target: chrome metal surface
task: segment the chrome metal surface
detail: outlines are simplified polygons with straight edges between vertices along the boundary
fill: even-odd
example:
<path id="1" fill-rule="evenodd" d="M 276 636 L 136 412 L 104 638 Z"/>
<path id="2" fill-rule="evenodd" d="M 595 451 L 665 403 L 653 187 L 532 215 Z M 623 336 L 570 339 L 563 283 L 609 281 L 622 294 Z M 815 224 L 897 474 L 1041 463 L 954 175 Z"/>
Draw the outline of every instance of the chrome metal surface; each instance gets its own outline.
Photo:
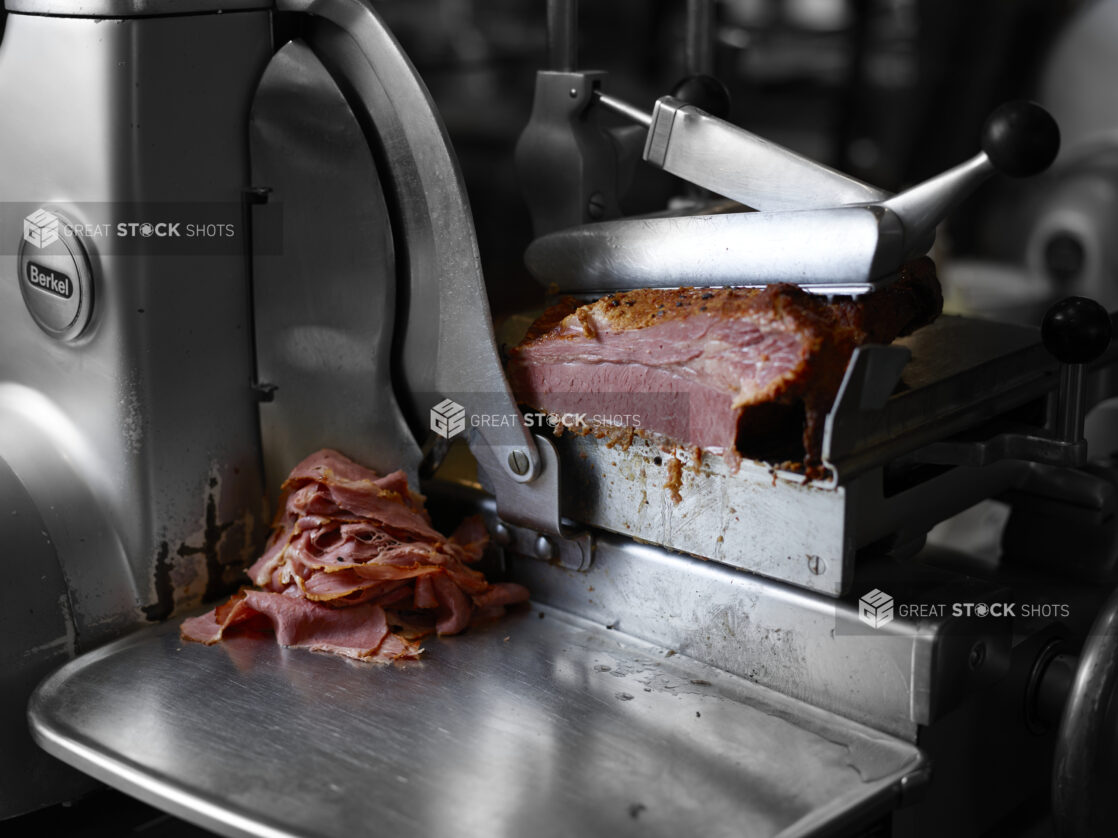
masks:
<path id="1" fill-rule="evenodd" d="M 899 219 L 904 231 L 903 242 L 899 249 L 904 258 L 926 253 L 934 241 L 935 229 L 958 204 L 967 197 L 984 181 L 994 174 L 995 170 L 985 152 L 981 152 L 965 162 L 881 202 L 882 206 L 894 214 Z"/>
<path id="2" fill-rule="evenodd" d="M 578 0 L 547 0 L 547 25 L 549 68 L 556 71 L 569 72 L 578 68 Z"/>
<path id="3" fill-rule="evenodd" d="M 995 170 L 984 154 L 889 199 L 858 206 L 826 206 L 845 201 L 833 194 L 800 199 L 795 177 L 816 177 L 814 166 L 827 173 L 823 180 L 837 174 L 795 156 L 780 164 L 759 160 L 770 153 L 764 140 L 748 135 L 767 150 L 755 152 L 773 191 L 781 177 L 789 180 L 788 190 L 777 190 L 784 203 L 757 199 L 744 190 L 714 188 L 717 154 L 731 155 L 716 145 L 694 167 L 706 180 L 672 172 L 731 198 L 767 211 L 701 216 L 630 218 L 564 229 L 536 239 L 526 251 L 526 264 L 540 283 L 559 286 L 560 291 L 584 292 L 650 287 L 758 285 L 790 281 L 816 293 L 865 293 L 889 280 L 905 260 L 927 252 L 934 240 L 935 228 L 947 213 Z M 650 144 L 657 129 L 655 121 L 649 135 Z M 695 143 L 711 142 L 699 136 Z"/>
<path id="4" fill-rule="evenodd" d="M 650 127 L 652 123 L 652 115 L 624 101 L 611 96 L 596 89 L 594 93 L 594 101 L 640 125 Z"/>
<path id="5" fill-rule="evenodd" d="M 12 817 L 90 790 L 95 782 L 52 758 L 47 758 L 31 739 L 26 723 L 26 706 L 32 691 L 41 680 L 76 653 L 76 634 L 67 591 L 55 547 L 47 533 L 45 523 L 27 491 L 8 465 L 0 458 L 0 514 L 4 515 L 2 530 L 8 548 L 3 571 L 8 582 L 0 591 L 0 632 L 6 641 L 0 646 L 0 728 L 3 732 L 3 757 L 0 774 L 0 819 Z"/>
<path id="6" fill-rule="evenodd" d="M 688 75 L 712 74 L 714 67 L 715 29 L 713 0 L 687 0 L 687 13 L 685 39 L 685 63 Z"/>
<path id="7" fill-rule="evenodd" d="M 531 116 L 516 145 L 515 158 L 517 177 L 531 216 L 534 232 L 537 236 L 591 221 L 618 217 L 621 213 L 619 197 L 637 162 L 643 137 L 640 127 L 608 129 L 602 125 L 600 108 L 592 107 L 606 75 L 599 71 L 560 72 L 550 70 L 537 72 Z"/>
<path id="8" fill-rule="evenodd" d="M 1057 397 L 1057 407 L 1058 411 L 1054 431 L 1058 439 L 1068 442 L 1075 442 L 1083 439 L 1085 416 L 1086 383 L 1087 369 L 1086 364 L 1065 364 L 1060 367 Z"/>
<path id="9" fill-rule="evenodd" d="M 28 314 L 18 289 L 18 249 L 26 216 L 47 205 L 84 224 L 133 221 L 137 203 L 231 205 L 238 219 L 241 189 L 248 182 L 244 122 L 253 87 L 271 52 L 269 14 L 248 11 L 236 14 L 100 19 L 10 13 L 6 18 L 0 55 L 0 108 L 6 116 L 0 142 L 0 426 L 0 455 L 34 506 L 57 559 L 57 572 L 42 568 L 44 590 L 33 595 L 24 588 L 14 617 L 42 593 L 71 625 L 25 647 L 20 632 L 4 631 L 0 656 L 23 655 L 23 665 L 56 664 L 63 649 L 86 650 L 198 601 L 208 589 L 219 589 L 254 549 L 262 520 L 258 425 L 251 381 L 247 272 L 243 252 L 168 256 L 154 250 L 124 255 L 101 240 L 84 241 L 98 298 L 83 334 L 67 342 L 48 337 Z M 31 798 L 39 805 L 71 795 L 74 787 L 46 780 L 55 762 L 37 752 L 5 747 L 0 749 L 4 794 L 15 795 L 20 785 L 9 776 L 45 778 Z M 6 796 L 1 817 L 23 807 Z M 3 514 L 8 517 L 13 490 L 4 490 Z"/>
<path id="10" fill-rule="evenodd" d="M 283 219 L 263 226 L 282 227 L 282 248 L 253 255 L 254 328 L 258 379 L 274 387 L 271 399 L 259 407 L 267 487 L 274 493 L 300 459 L 323 447 L 335 448 L 383 474 L 402 468 L 416 486 L 421 452 L 397 405 L 391 381 L 391 344 L 396 305 L 397 262 L 382 184 L 364 133 L 335 82 L 304 42 L 295 41 L 280 49 L 262 76 L 253 104 L 249 131 L 253 184 L 269 188 L 268 203 L 253 209 L 257 220 L 272 212 Z"/>
<path id="11" fill-rule="evenodd" d="M 10 12 L 63 17 L 120 18 L 192 14 L 210 12 L 229 12 L 256 9 L 267 9 L 273 6 L 272 0 L 4 0 L 4 7 Z"/>
<path id="12" fill-rule="evenodd" d="M 650 117 L 627 103 L 597 92 L 597 102 L 643 125 L 649 125 L 643 159 L 675 175 L 761 212 L 728 215 L 623 219 L 562 229 L 536 240 L 525 255 L 530 269 L 540 282 L 578 293 L 647 287 L 753 285 L 790 281 L 817 293 L 864 293 L 891 277 L 904 261 L 927 252 L 934 242 L 936 225 L 996 169 L 984 153 L 895 196 L 787 150 L 670 96 L 659 98 Z"/>
<path id="13" fill-rule="evenodd" d="M 901 616 L 876 630 L 860 622 L 857 595 L 878 586 L 898 595 L 921 590 L 935 601 L 992 601 L 1005 598 L 1005 588 L 912 563 L 875 562 L 860 567 L 855 595 L 837 599 L 618 536 L 597 533 L 594 564 L 586 572 L 573 572 L 516 555 L 510 547 L 506 564 L 510 578 L 530 586 L 536 600 L 714 666 L 896 736 L 914 741 L 920 725 L 928 726 L 1004 674 L 1011 640 L 1008 620 L 944 617 L 919 619 Z M 968 662 L 969 652 L 980 641 L 988 651 L 985 669 L 973 669 Z M 493 520 L 491 504 L 482 513 Z"/>
<path id="14" fill-rule="evenodd" d="M 877 202 L 889 198 L 889 193 L 814 161 L 704 112 L 673 97 L 667 96 L 656 101 L 644 152 L 646 161 L 690 182 L 759 210 L 786 210 L 811 209 Z"/>
<path id="15" fill-rule="evenodd" d="M 305 13 L 313 17 L 304 34 L 307 43 L 343 88 L 350 106 L 377 146 L 377 155 L 387 162 L 381 174 L 387 178 L 397 241 L 406 252 L 399 325 L 403 383 L 411 401 L 412 420 L 426 425 L 429 410 L 448 396 L 465 407 L 468 413 L 519 416 L 499 361 L 492 330 L 474 227 L 463 182 L 445 128 L 426 89 L 402 49 L 366 0 L 279 0 L 278 10 Z M 530 482 L 539 474 L 540 460 L 527 428 L 522 423 L 469 429 L 471 450 L 490 449 L 492 462 L 515 482 Z M 517 450 L 527 455 L 531 466 L 525 474 L 516 474 L 507 466 L 509 454 Z"/>
<path id="16" fill-rule="evenodd" d="M 573 292 L 679 286 L 746 286 L 785 282 L 796 283 L 818 294 L 843 294 L 870 291 L 894 273 L 901 261 L 895 257 L 904 234 L 894 215 L 878 207 L 851 207 L 783 212 L 751 212 L 700 216 L 633 218 L 590 224 L 555 232 L 535 240 L 526 251 L 525 262 L 537 280 L 544 285 L 556 284 L 561 292 Z"/>
<path id="17" fill-rule="evenodd" d="M 80 339 L 62 343 L 45 335 L 27 314 L 15 281 L 0 283 L 0 443 L 0 453 L 24 484 L 43 515 L 71 587 L 79 644 L 95 644 L 117 635 L 124 627 L 167 615 L 176 604 L 196 603 L 208 585 L 221 586 L 224 571 L 254 548 L 254 526 L 260 522 L 259 436 L 251 379 L 247 278 L 243 254 L 179 255 L 114 253 L 100 240 L 84 242 L 99 295 L 92 319 Z M 105 24 L 92 19 L 9 15 L 0 52 L 0 103 L 9 120 L 0 140 L 3 247 L 0 251 L 0 275 L 18 277 L 17 248 L 27 211 L 47 203 L 80 223 L 128 221 L 136 201 L 238 203 L 247 177 L 243 127 L 251 91 L 270 53 L 270 19 L 264 11 L 238 14 L 124 19 Z M 198 63 L 196 43 L 207 43 L 208 60 Z M 26 78 L 36 77 L 36 95 L 27 95 Z M 34 143 L 20 126 L 37 126 Z M 136 127 L 136 109 L 143 107 L 142 131 Z M 90 217 L 95 206 L 110 217 Z"/>
<path id="18" fill-rule="evenodd" d="M 836 597 L 851 590 L 857 550 L 887 538 L 899 544 L 921 538 L 935 524 L 1020 482 L 1028 470 L 1025 463 L 1001 463 L 989 468 L 954 468 L 898 491 L 887 487 L 881 466 L 844 480 L 838 485 L 826 480 L 805 481 L 802 475 L 748 459 L 735 468 L 717 451 L 704 451 L 697 467 L 692 450 L 652 436 L 635 438 L 629 445 L 611 445 L 594 437 L 567 434 L 556 441 L 564 483 L 562 515 L 574 521 L 711 560 Z M 667 486 L 674 485 L 680 502 L 674 502 Z"/>
<path id="19" fill-rule="evenodd" d="M 593 537 L 577 524 L 563 517 L 562 500 L 570 495 L 571 473 L 562 469 L 554 441 L 547 436 L 537 435 L 534 440 L 541 459 L 540 476 L 530 484 L 508 481 L 496 466 L 479 460 L 479 465 L 484 467 L 488 490 L 496 497 L 496 504 L 501 521 L 506 525 L 511 541 L 527 555 L 532 555 L 545 560 L 556 558 L 562 566 L 578 570 L 587 568 L 592 561 Z M 542 539 L 548 546 L 547 555 L 540 555 L 542 549 L 536 549 Z"/>
<path id="20" fill-rule="evenodd" d="M 119 788 L 227 836 L 473 835 L 676 834 L 682 831 L 787 838 L 865 823 L 896 805 L 901 792 L 927 780 L 927 764 L 914 746 L 622 634 L 541 607 L 456 637 L 431 641 L 423 662 L 379 668 L 276 646 L 270 637 L 240 637 L 214 648 L 180 643 L 173 623 L 114 644 L 60 669 L 38 689 L 30 710 L 32 730 L 43 747 Z"/>
<path id="21" fill-rule="evenodd" d="M 1118 590 L 1114 590 L 1101 610 L 1087 637 L 1060 723 L 1053 772 L 1053 791 L 1052 804 L 1054 825 L 1060 838 L 1087 838 L 1114 833 L 1118 826 L 1118 807 L 1113 792 L 1118 776 Z"/>

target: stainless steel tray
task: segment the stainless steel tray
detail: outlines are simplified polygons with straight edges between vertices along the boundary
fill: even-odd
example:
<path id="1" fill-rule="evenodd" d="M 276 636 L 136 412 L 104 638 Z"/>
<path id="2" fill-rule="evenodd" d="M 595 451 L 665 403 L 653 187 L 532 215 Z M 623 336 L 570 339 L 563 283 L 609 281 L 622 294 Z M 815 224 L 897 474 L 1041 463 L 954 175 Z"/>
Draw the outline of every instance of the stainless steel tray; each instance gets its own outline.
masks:
<path id="1" fill-rule="evenodd" d="M 277 646 L 266 636 L 244 636 L 212 648 L 180 642 L 176 621 L 135 635 L 71 661 L 40 685 L 29 707 L 32 733 L 46 750 L 116 788 L 227 836 L 431 836 L 674 835 L 797 836 L 850 828 L 887 812 L 927 779 L 926 760 L 916 747 L 666 650 L 535 604 L 531 609 L 457 637 L 430 641 L 424 660 L 384 668 Z"/>

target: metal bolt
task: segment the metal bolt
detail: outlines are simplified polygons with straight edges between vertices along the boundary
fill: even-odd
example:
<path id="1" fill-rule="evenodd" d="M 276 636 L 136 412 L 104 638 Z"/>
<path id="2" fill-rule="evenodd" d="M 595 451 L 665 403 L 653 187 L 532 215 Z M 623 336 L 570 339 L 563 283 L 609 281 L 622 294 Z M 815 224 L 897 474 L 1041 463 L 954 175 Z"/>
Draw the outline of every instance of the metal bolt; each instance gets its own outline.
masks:
<path id="1" fill-rule="evenodd" d="M 512 534 L 508 527 L 502 523 L 497 523 L 494 529 L 494 542 L 499 546 L 506 546 L 510 544 L 512 540 Z"/>
<path id="2" fill-rule="evenodd" d="M 575 99 L 578 97 L 578 88 L 572 87 L 569 91 L 570 98 Z"/>
<path id="3" fill-rule="evenodd" d="M 530 465 L 530 461 L 526 452 L 518 449 L 511 452 L 508 457 L 508 465 L 511 471 L 518 475 L 524 475 L 529 471 Z"/>
<path id="4" fill-rule="evenodd" d="M 975 670 L 983 665 L 986 655 L 986 648 L 984 642 L 979 641 L 974 644 L 969 653 L 968 662 L 971 669 Z"/>
<path id="5" fill-rule="evenodd" d="M 535 544 L 535 551 L 537 558 L 547 561 L 553 558 L 555 550 L 554 545 L 550 539 L 545 535 L 539 535 Z"/>
<path id="6" fill-rule="evenodd" d="M 587 208 L 587 215 L 592 219 L 597 220 L 603 218 L 605 211 L 605 199 L 601 192 L 595 192 L 589 198 Z"/>
<path id="7" fill-rule="evenodd" d="M 815 575 L 822 575 L 826 570 L 826 563 L 822 558 L 816 555 L 808 555 L 807 558 L 809 571 Z"/>

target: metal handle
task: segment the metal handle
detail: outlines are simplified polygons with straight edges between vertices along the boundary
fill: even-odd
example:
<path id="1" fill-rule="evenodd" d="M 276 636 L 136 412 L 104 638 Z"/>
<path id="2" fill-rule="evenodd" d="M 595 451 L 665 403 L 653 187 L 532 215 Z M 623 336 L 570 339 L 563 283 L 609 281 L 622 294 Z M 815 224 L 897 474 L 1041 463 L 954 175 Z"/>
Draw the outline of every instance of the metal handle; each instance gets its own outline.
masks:
<path id="1" fill-rule="evenodd" d="M 935 227 L 980 184 L 996 172 L 1015 177 L 1031 176 L 1047 169 L 1058 153 L 1060 142 L 1059 128 L 1049 113 L 1035 103 L 1024 101 L 1004 103 L 990 115 L 983 129 L 982 151 L 969 160 L 883 202 L 883 206 L 895 214 L 905 230 L 904 247 L 907 256 L 926 252 L 934 237 Z"/>
<path id="2" fill-rule="evenodd" d="M 578 0 L 548 0 L 547 9 L 547 27 L 549 64 L 551 70 L 563 72 L 572 72 L 578 67 Z"/>
<path id="3" fill-rule="evenodd" d="M 1055 437 L 1063 442 L 1074 443 L 1082 439 L 1086 406 L 1086 379 L 1087 365 L 1103 354 L 1109 346 L 1112 334 L 1112 324 L 1108 312 L 1096 301 L 1081 297 L 1069 297 L 1051 306 L 1042 323 L 1042 339 L 1047 350 L 1061 363 L 1054 432 Z"/>
<path id="4" fill-rule="evenodd" d="M 1059 727 L 1053 772 L 1052 801 L 1054 825 L 1059 838 L 1094 838 L 1098 836 L 1118 834 L 1118 803 L 1113 792 L 1118 780 L 1118 588 L 1109 598 L 1095 621 L 1083 649 Z"/>
<path id="5" fill-rule="evenodd" d="M 708 75 L 713 72 L 714 56 L 714 0 L 687 0 L 687 19 L 685 48 L 687 72 L 692 75 Z"/>

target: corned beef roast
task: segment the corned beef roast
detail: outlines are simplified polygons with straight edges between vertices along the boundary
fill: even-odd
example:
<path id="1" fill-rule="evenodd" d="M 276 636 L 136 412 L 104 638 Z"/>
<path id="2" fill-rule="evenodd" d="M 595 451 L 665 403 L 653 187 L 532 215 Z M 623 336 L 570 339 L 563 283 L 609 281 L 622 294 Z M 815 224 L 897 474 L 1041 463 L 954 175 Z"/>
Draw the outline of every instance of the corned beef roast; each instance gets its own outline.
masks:
<path id="1" fill-rule="evenodd" d="M 330 652 L 362 660 L 383 662 L 419 656 L 418 639 L 434 630 L 441 634 L 458 634 L 475 619 L 501 616 L 505 605 L 527 600 L 528 590 L 512 583 L 491 584 L 469 564 L 480 559 L 489 538 L 479 517 L 468 518 L 448 540 L 433 529 L 421 496 L 412 492 L 401 471 L 381 477 L 332 450 L 321 450 L 298 464 L 283 485 L 284 501 L 266 551 L 248 570 L 248 576 L 263 590 L 243 590 L 210 613 L 183 621 L 181 637 L 210 645 L 233 632 L 257 629 L 273 630 L 280 645 Z"/>
<path id="2" fill-rule="evenodd" d="M 519 401 L 542 411 L 588 417 L 635 417 L 628 424 L 661 434 L 678 443 L 761 457 L 772 440 L 788 439 L 788 428 L 809 476 L 819 474 L 824 417 L 831 407 L 853 349 L 864 343 L 887 343 L 935 320 L 942 308 L 942 296 L 931 259 L 922 258 L 906 264 L 895 282 L 868 295 L 831 302 L 785 283 L 758 289 L 711 288 L 649 289 L 617 293 L 583 306 L 570 299 L 546 311 L 510 355 L 508 373 Z"/>

